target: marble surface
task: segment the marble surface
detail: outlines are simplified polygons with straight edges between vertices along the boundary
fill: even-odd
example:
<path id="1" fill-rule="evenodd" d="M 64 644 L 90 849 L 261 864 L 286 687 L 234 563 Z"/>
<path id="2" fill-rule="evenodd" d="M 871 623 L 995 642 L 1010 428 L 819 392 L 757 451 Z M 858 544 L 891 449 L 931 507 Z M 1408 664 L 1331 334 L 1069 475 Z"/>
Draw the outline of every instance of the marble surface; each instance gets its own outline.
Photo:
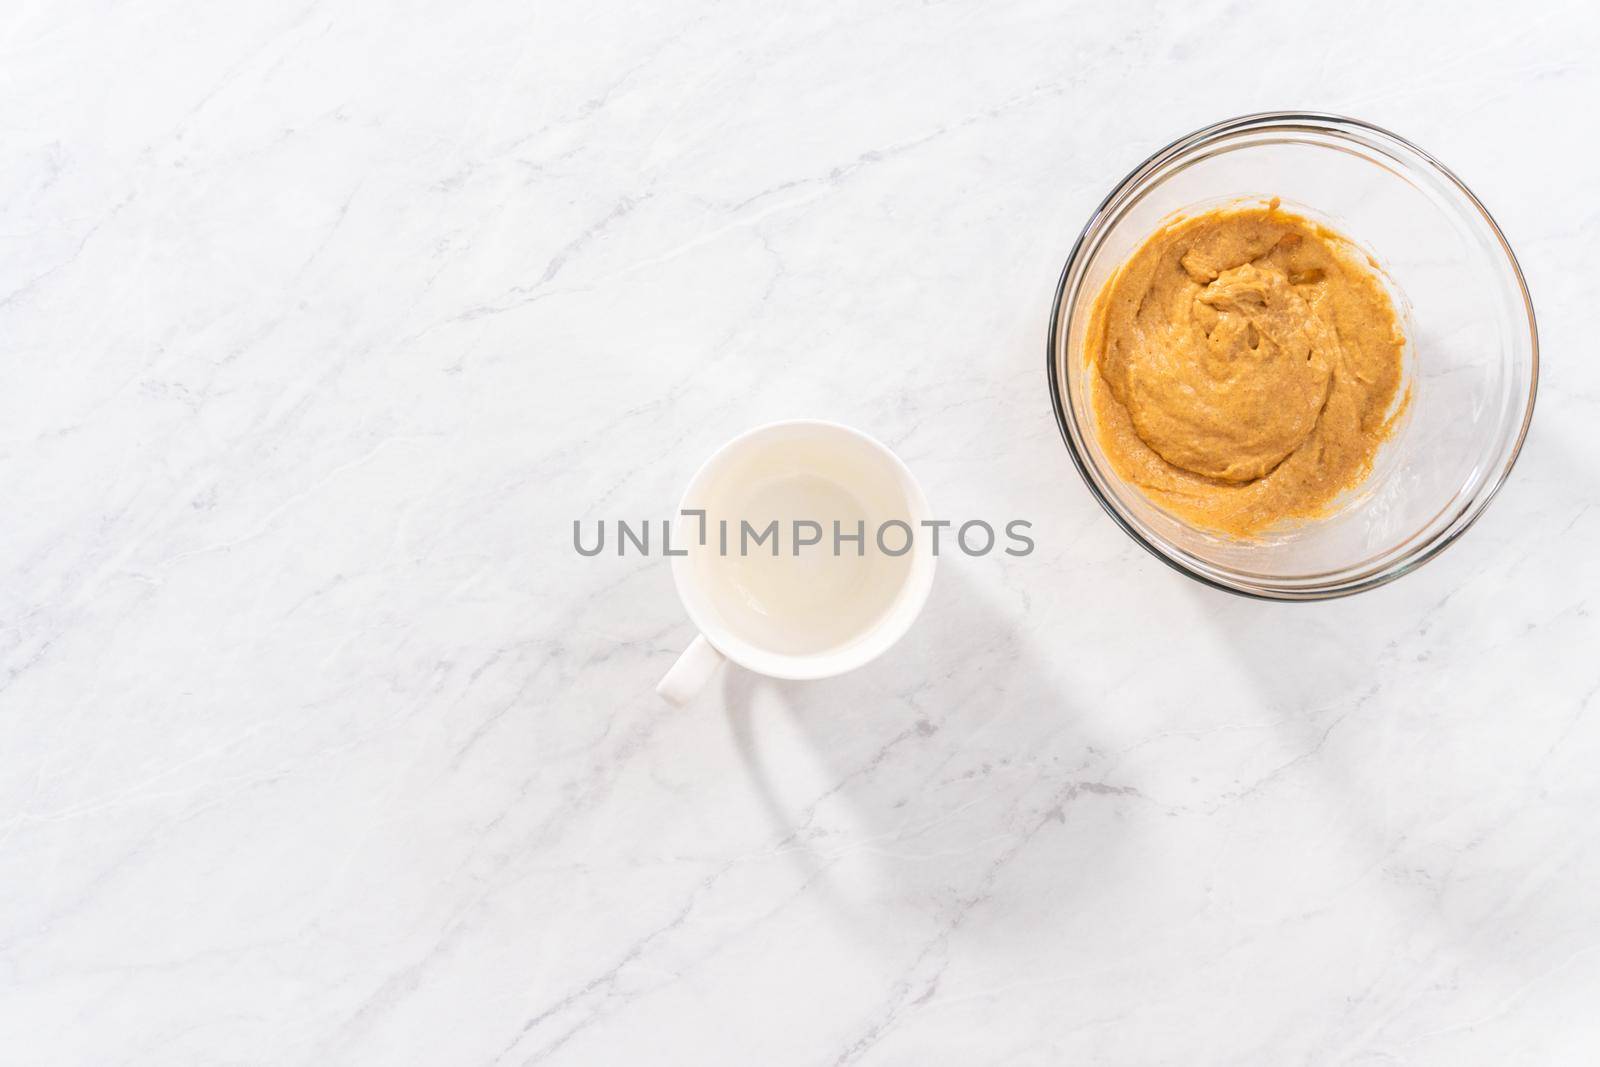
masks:
<path id="1" fill-rule="evenodd" d="M 663 4 L 71 2 L 13 5 L 1 20 L 0 323 L 0 1060 L 31 1064 L 1557 1064 L 1594 1062 L 1600 993 L 1600 364 L 1594 354 L 1599 24 L 1591 5 L 1251 5 Z M 1249 603 L 1189 583 L 1132 546 L 1084 491 L 1059 442 L 1041 372 L 1049 298 L 1070 241 L 1108 186 L 1159 143 L 1219 117 L 1280 106 L 1351 112 L 1406 134 L 1457 169 L 1492 208 L 1519 253 L 1540 313 L 1545 360 L 1538 415 L 1517 472 L 1478 526 L 1437 561 L 1380 592 L 1313 606 Z M 799 414 L 835 418 L 882 436 L 912 464 L 942 514 L 1031 518 L 1035 556 L 944 559 L 929 608 L 903 643 L 867 670 L 820 684 L 773 683 L 730 671 L 689 708 L 669 710 L 650 688 L 692 635 L 661 559 L 575 556 L 571 519 L 662 515 L 704 455 L 749 424 Z"/>

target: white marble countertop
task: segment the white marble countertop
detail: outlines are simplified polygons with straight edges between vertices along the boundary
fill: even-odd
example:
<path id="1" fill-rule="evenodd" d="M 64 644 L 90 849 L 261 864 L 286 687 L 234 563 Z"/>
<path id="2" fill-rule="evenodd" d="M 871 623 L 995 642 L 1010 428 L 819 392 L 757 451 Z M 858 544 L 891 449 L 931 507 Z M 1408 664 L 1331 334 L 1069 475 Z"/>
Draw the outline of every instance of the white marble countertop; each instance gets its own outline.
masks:
<path id="1" fill-rule="evenodd" d="M 1591 7 L 1192 5 L 771 5 L 597 3 L 95 4 L 74 0 L 6 13 L 0 178 L 0 486 L 0 1060 L 22 1064 L 1544 1064 L 1592 1062 L 1600 1042 L 1600 366 L 1594 342 L 1600 26 Z M 1042 374 L 1047 310 L 1061 262 L 1092 206 L 1141 157 L 1176 135 L 1228 115 L 1284 106 L 1354 113 L 1409 136 L 1456 169 L 1492 208 L 1520 256 L 1539 311 L 1545 361 L 1538 413 L 1518 470 L 1481 522 L 1437 561 L 1379 592 L 1311 606 L 1254 603 L 1200 588 L 1133 546 L 1086 493 L 1059 441 Z M 909 461 L 942 513 L 1033 519 L 1033 557 L 944 558 L 930 606 L 906 640 L 870 668 L 826 683 L 771 683 L 731 671 L 688 709 L 667 709 L 650 688 L 692 634 L 662 559 L 577 558 L 572 518 L 662 516 L 702 457 L 747 425 L 800 414 L 834 418 L 882 436 Z"/>

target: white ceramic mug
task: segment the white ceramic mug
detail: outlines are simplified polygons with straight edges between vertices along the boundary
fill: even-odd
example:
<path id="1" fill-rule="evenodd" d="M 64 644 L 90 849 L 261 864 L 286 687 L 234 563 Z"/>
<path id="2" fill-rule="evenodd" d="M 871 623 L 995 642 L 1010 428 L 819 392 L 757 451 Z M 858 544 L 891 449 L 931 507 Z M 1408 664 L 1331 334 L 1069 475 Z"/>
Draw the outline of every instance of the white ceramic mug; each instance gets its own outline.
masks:
<path id="1" fill-rule="evenodd" d="M 742 434 L 716 452 L 692 478 L 674 523 L 672 540 L 688 554 L 672 558 L 673 577 L 681 600 L 700 633 L 658 684 L 657 692 L 673 703 L 687 702 L 726 659 L 758 673 L 783 679 L 814 679 L 841 674 L 869 662 L 893 645 L 912 625 L 931 589 L 936 560 L 922 521 L 931 517 L 925 496 L 907 467 L 884 445 L 861 432 L 827 421 L 797 420 L 769 424 Z M 777 540 L 750 541 L 777 521 Z"/>

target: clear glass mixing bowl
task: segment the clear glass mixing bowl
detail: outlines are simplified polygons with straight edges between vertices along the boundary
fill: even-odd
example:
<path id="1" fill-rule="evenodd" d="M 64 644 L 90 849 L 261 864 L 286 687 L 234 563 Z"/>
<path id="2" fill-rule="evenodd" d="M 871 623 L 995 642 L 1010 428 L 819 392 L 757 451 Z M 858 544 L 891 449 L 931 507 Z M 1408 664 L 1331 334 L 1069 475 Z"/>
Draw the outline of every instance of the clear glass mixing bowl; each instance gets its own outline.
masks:
<path id="1" fill-rule="evenodd" d="M 1120 182 L 1092 215 L 1066 263 L 1055 300 L 1048 343 L 1048 375 L 1053 404 L 1067 448 L 1090 489 L 1127 534 L 1175 568 L 1213 587 L 1258 598 L 1296 600 L 1326 599 L 1374 588 L 1414 569 L 1442 551 L 1474 522 L 1511 471 L 1532 417 L 1538 373 L 1538 343 L 1532 303 L 1513 252 L 1488 212 L 1463 183 L 1427 153 L 1392 133 L 1358 120 L 1315 113 L 1267 113 L 1234 118 L 1198 131 L 1160 150 Z M 1371 476 L 1340 500 L 1330 515 L 1243 540 L 1199 530 L 1162 510 L 1115 473 L 1095 436 L 1082 346 L 1094 297 L 1118 266 L 1167 217 L 1238 200 L 1264 200 L 1279 196 L 1286 207 L 1326 222 L 1369 251 L 1386 274 L 1405 322 L 1410 407 L 1395 435 L 1379 451 Z"/>

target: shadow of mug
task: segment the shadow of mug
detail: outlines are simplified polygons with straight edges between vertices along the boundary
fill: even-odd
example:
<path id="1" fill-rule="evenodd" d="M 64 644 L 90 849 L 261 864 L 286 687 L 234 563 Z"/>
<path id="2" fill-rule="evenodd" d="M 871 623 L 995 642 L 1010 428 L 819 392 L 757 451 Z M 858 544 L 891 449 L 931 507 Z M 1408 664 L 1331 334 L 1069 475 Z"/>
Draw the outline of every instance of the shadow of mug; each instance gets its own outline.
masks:
<path id="1" fill-rule="evenodd" d="M 949 930 L 986 896 L 1006 867 L 1035 836 L 1067 823 L 1074 801 L 1086 795 L 1120 802 L 1136 790 L 1083 780 L 1100 755 L 1090 731 L 1092 724 L 1063 690 L 1058 674 L 1029 647 L 1026 636 L 978 595 L 956 560 L 943 574 L 921 619 L 896 649 L 865 669 L 817 682 L 784 682 L 730 667 L 722 683 L 733 740 L 773 829 L 774 848 L 787 856 L 801 874 L 800 892 L 826 905 L 836 920 L 869 934 L 882 922 L 881 905 L 911 906 L 937 930 Z M 1099 822 L 1087 844 L 1096 855 L 1117 848 L 1113 821 Z"/>

